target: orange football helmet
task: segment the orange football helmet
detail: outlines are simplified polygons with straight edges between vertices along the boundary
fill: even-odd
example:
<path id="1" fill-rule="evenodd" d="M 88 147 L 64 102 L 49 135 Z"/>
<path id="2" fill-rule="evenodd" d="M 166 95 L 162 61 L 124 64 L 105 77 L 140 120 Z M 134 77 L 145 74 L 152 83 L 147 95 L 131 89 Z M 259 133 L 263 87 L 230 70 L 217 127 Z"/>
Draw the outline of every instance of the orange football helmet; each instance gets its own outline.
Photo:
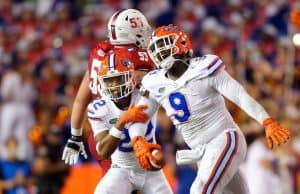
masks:
<path id="1" fill-rule="evenodd" d="M 128 57 L 121 53 L 109 53 L 104 59 L 101 64 L 101 67 L 98 74 L 98 79 L 100 83 L 99 89 L 101 94 L 106 96 L 115 101 L 119 100 L 126 97 L 132 93 L 135 86 L 133 79 L 134 65 L 131 61 L 127 59 Z"/>
<path id="2" fill-rule="evenodd" d="M 152 35 L 148 48 L 148 52 L 150 56 L 157 66 L 158 68 L 162 68 L 167 69 L 171 68 L 175 60 L 174 55 L 180 55 L 187 56 L 191 57 L 193 52 L 191 42 L 187 34 L 182 31 L 176 26 L 172 24 L 167 25 L 169 26 L 162 26 L 156 29 Z"/>

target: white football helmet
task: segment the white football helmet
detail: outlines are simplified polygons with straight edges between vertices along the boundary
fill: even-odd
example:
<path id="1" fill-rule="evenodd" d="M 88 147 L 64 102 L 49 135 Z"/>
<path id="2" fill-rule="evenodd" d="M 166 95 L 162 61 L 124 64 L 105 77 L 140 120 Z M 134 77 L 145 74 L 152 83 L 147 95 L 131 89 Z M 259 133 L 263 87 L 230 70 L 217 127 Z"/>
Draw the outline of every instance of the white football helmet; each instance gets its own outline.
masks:
<path id="1" fill-rule="evenodd" d="M 123 10 L 120 10 L 113 14 L 108 23 L 108 34 L 111 44 L 115 45 L 134 44 L 141 48 L 146 48 L 149 39 L 151 34 L 151 28 L 145 16 L 139 11 L 135 9 L 127 9 Z"/>

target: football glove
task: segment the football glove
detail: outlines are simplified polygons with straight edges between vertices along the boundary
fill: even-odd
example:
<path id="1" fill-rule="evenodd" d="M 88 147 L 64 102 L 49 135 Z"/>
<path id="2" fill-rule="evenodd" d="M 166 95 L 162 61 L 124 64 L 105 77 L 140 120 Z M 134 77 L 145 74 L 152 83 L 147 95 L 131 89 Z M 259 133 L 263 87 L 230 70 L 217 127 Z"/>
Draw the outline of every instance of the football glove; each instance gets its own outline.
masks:
<path id="1" fill-rule="evenodd" d="M 290 137 L 291 136 L 290 131 L 282 127 L 272 118 L 268 118 L 263 121 L 263 125 L 265 129 L 266 138 L 268 147 L 271 149 L 273 148 L 274 144 L 279 145 L 285 143 Z"/>
<path id="2" fill-rule="evenodd" d="M 82 141 L 82 136 L 78 136 L 72 135 L 68 140 L 63 151 L 62 160 L 64 160 L 66 164 L 73 165 L 77 163 L 79 158 L 79 154 L 82 154 L 86 160 L 87 156 L 84 146 L 84 145 Z"/>
<path id="3" fill-rule="evenodd" d="M 143 137 L 140 136 L 134 137 L 131 141 L 132 146 L 138 161 L 141 167 L 146 170 L 151 170 L 151 171 L 155 170 L 159 170 L 157 169 L 151 165 L 150 161 L 154 162 L 152 163 L 157 163 L 156 159 L 154 157 L 151 152 L 155 149 L 161 149 L 159 145 L 157 144 L 147 142 Z"/>
<path id="4" fill-rule="evenodd" d="M 143 105 L 135 106 L 133 105 L 129 107 L 129 109 L 123 112 L 120 117 L 120 121 L 122 124 L 126 124 L 132 122 L 146 122 L 148 119 L 148 115 L 142 111 L 145 110 L 147 107 L 147 105 Z"/>

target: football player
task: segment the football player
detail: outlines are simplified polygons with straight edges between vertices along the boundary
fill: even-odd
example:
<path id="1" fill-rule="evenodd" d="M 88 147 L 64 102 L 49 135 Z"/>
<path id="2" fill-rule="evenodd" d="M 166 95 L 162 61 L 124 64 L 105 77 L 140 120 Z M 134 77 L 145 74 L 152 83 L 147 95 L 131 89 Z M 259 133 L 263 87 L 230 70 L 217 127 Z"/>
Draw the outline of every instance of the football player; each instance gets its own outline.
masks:
<path id="1" fill-rule="evenodd" d="M 221 59 L 215 55 L 205 55 L 201 57 L 192 58 L 192 49 L 191 42 L 188 36 L 176 26 L 172 25 L 158 27 L 153 34 L 147 51 L 159 69 L 148 73 L 142 80 L 142 90 L 145 96 L 139 101 L 138 105 L 147 105 L 146 112 L 150 118 L 156 111 L 157 107 L 161 105 L 165 108 L 166 112 L 181 133 L 185 141 L 191 149 L 184 152 L 178 151 L 176 156 L 179 162 L 183 163 L 194 162 L 198 164 L 198 169 L 197 176 L 192 185 L 190 192 L 192 194 L 209 194 L 213 193 L 218 194 L 222 193 L 229 184 L 231 180 L 241 180 L 233 176 L 239 175 L 239 167 L 246 155 L 246 143 L 243 134 L 232 118 L 224 103 L 224 96 L 237 105 L 258 122 L 265 127 L 266 138 L 269 148 L 285 143 L 290 138 L 290 132 L 286 129 L 282 127 L 265 111 L 263 107 L 252 98 L 239 83 L 230 76 L 225 70 L 225 65 Z M 134 146 L 136 139 L 141 139 L 145 133 L 146 127 L 144 123 L 134 123 L 128 130 Z M 147 154 L 139 155 L 140 152 L 148 153 L 151 150 L 146 146 L 138 147 L 135 149 L 137 158 L 144 169 L 152 168 Z M 239 185 L 238 181 L 234 184 Z"/>
<path id="2" fill-rule="evenodd" d="M 127 53 L 120 49 L 107 55 L 101 64 L 101 68 L 99 71 L 99 77 L 101 97 L 92 101 L 88 106 L 88 118 L 92 128 L 95 138 L 97 152 L 104 158 L 112 157 L 112 166 L 96 187 L 95 194 L 114 194 L 116 193 L 129 194 L 133 191 L 138 190 L 145 194 L 171 194 L 172 190 L 168 184 L 162 170 L 158 170 L 153 168 L 149 171 L 141 169 L 132 147 L 130 143 L 130 139 L 127 128 L 131 122 L 146 122 L 148 118 L 147 114 L 142 111 L 148 107 L 143 105 L 137 106 L 134 105 L 141 97 L 135 83 L 134 74 L 134 64 L 128 58 Z M 156 122 L 155 117 L 146 123 L 147 129 L 143 135 L 148 144 L 149 149 L 160 149 L 159 145 L 155 143 L 154 131 Z M 151 158 L 153 162 L 156 158 Z"/>
<path id="3" fill-rule="evenodd" d="M 147 38 L 149 37 L 151 28 L 149 25 L 147 20 L 141 12 L 135 9 L 127 9 L 118 11 L 112 15 L 108 23 L 108 32 L 109 42 L 100 42 L 91 52 L 88 67 L 88 71 L 86 72 L 74 101 L 71 116 L 71 135 L 64 149 L 62 158 L 66 163 L 71 165 L 75 164 L 78 160 L 80 153 L 86 157 L 87 157 L 84 147 L 82 135 L 83 133 L 82 126 L 88 104 L 94 99 L 99 97 L 98 89 L 99 85 L 98 80 L 98 70 L 101 69 L 101 63 L 107 54 L 115 52 L 121 49 L 126 52 L 127 58 L 133 62 L 137 71 L 134 74 L 142 76 L 146 73 L 142 70 L 154 66 L 145 49 L 147 44 Z M 96 152 L 94 139 L 92 134 L 90 134 L 88 142 L 90 150 L 94 158 L 96 158 L 103 170 L 104 175 L 109 168 L 111 163 L 110 159 L 103 160 Z"/>

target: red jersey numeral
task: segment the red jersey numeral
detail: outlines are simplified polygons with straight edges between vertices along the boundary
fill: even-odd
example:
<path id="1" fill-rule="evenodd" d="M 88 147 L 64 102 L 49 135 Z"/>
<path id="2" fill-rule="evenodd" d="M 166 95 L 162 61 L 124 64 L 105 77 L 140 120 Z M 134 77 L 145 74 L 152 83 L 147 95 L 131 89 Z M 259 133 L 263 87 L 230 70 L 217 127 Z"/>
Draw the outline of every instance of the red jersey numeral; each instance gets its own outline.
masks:
<path id="1" fill-rule="evenodd" d="M 141 18 L 137 17 L 138 18 L 130 18 L 129 20 L 132 28 L 143 27 L 144 26 L 142 21 Z"/>
<path id="2" fill-rule="evenodd" d="M 89 86 L 92 93 L 92 94 L 97 95 L 98 93 L 98 72 L 101 68 L 101 61 L 97 59 L 94 58 L 92 61 L 90 72 L 89 78 L 90 76 L 90 81 Z"/>
<path id="3" fill-rule="evenodd" d="M 138 52 L 139 57 L 140 61 L 148 61 L 148 57 L 147 52 Z"/>

